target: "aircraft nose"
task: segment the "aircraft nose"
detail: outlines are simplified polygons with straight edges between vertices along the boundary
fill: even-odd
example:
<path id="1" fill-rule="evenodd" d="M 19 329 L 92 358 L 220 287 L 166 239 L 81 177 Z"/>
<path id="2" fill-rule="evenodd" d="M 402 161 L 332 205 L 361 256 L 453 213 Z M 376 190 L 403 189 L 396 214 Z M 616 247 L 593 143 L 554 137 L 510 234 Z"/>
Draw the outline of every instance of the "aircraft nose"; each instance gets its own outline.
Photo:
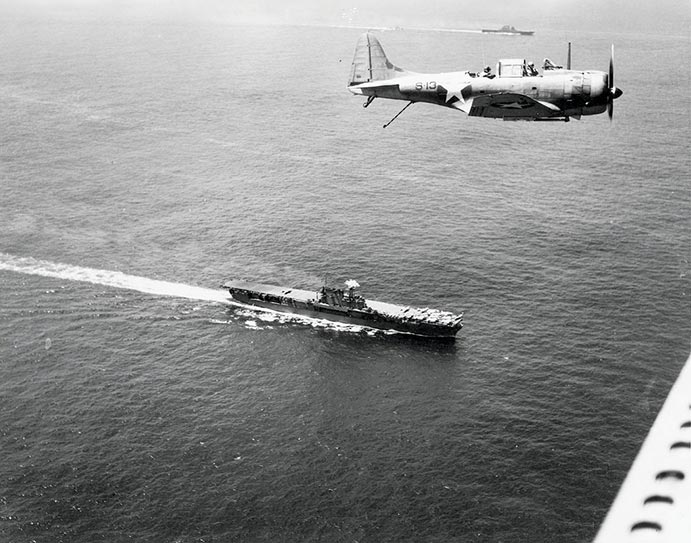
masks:
<path id="1" fill-rule="evenodd" d="M 591 81 L 591 88 L 590 95 L 591 99 L 596 99 L 602 97 L 606 93 L 607 85 L 605 79 L 605 74 L 597 75 L 593 74 Z"/>

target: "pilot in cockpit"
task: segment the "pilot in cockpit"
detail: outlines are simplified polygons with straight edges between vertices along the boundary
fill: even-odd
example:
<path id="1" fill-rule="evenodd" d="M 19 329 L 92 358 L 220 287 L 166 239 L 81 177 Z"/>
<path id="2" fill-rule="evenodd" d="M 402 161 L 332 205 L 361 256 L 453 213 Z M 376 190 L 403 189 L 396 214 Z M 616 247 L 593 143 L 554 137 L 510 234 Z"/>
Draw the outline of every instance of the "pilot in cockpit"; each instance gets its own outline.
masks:
<path id="1" fill-rule="evenodd" d="M 529 62 L 527 65 L 527 75 L 530 76 L 538 76 L 539 74 L 538 70 L 535 67 L 533 62 Z"/>

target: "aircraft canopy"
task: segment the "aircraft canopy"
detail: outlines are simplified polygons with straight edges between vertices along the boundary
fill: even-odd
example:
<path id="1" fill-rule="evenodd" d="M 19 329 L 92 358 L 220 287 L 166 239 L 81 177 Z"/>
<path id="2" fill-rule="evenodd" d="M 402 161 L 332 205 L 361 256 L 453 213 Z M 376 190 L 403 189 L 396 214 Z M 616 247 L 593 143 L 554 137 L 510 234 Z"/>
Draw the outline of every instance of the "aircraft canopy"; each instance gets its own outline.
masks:
<path id="1" fill-rule="evenodd" d="M 500 59 L 497 65 L 497 77 L 522 77 L 527 75 L 526 63 L 525 59 Z"/>

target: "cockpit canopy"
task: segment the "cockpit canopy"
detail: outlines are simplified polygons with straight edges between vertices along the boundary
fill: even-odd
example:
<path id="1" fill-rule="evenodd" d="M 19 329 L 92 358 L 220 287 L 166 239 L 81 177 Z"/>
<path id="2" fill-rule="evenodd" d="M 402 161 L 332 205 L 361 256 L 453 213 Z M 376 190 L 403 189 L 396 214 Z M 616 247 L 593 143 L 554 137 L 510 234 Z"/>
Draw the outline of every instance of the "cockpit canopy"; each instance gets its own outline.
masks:
<path id="1" fill-rule="evenodd" d="M 523 77 L 528 75 L 528 71 L 526 61 L 525 59 L 502 59 L 498 61 L 496 72 L 497 77 Z"/>

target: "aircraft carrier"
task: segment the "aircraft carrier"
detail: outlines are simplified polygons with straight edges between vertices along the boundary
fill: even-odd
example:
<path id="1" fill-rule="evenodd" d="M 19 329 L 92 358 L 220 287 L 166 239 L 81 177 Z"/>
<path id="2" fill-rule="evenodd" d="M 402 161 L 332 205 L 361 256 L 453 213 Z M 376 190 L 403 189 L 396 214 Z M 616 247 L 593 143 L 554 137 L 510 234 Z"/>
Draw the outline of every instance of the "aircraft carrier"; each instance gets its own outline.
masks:
<path id="1" fill-rule="evenodd" d="M 482 29 L 482 33 L 489 33 L 509 35 L 515 35 L 532 36 L 534 33 L 534 31 L 528 31 L 518 30 L 514 27 L 509 25 L 505 25 L 499 29 Z"/>
<path id="2" fill-rule="evenodd" d="M 458 314 L 429 308 L 416 308 L 369 300 L 353 292 L 359 285 L 354 280 L 346 281 L 346 289 L 342 289 L 323 286 L 317 292 L 237 280 L 231 280 L 222 285 L 237 302 L 282 312 L 298 314 L 321 319 L 359 325 L 382 330 L 393 330 L 403 333 L 436 338 L 453 338 L 462 327 L 462 313 Z"/>

